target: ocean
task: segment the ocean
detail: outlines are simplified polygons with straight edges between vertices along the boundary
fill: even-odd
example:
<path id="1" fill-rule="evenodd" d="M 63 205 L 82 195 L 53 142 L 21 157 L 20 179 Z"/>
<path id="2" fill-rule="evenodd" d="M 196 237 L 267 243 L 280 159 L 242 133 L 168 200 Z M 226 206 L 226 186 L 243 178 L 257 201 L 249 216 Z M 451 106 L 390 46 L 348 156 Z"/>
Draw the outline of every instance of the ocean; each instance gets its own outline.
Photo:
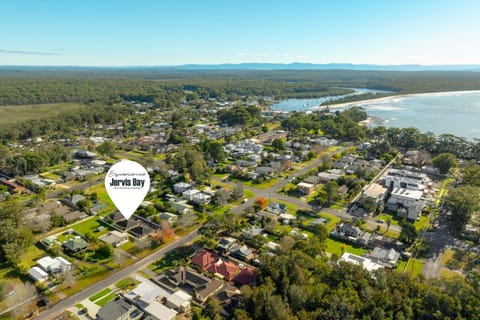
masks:
<path id="1" fill-rule="evenodd" d="M 365 109 L 369 116 L 373 116 L 381 119 L 386 127 L 415 127 L 424 132 L 430 131 L 437 135 L 447 133 L 466 138 L 472 140 L 476 138 L 480 138 L 480 91 L 468 91 L 460 92 L 448 92 L 386 98 L 378 101 L 360 102 L 354 104 Z M 307 110 L 304 108 L 293 108 L 283 111 L 291 111 L 295 110 L 302 111 Z M 274 109 L 282 110 L 274 105 Z"/>

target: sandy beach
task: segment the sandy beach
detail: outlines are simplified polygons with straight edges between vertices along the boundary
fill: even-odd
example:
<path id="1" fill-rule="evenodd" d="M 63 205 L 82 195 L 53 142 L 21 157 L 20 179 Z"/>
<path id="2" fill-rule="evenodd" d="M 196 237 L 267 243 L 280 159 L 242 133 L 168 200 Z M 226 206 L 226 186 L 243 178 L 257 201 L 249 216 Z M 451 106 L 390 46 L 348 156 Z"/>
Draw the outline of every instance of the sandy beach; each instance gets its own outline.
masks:
<path id="1" fill-rule="evenodd" d="M 347 107 L 367 105 L 373 103 L 377 104 L 383 102 L 381 101 L 386 101 L 394 99 L 401 99 L 410 97 L 421 96 L 441 96 L 458 94 L 473 93 L 479 93 L 480 90 L 467 90 L 463 91 L 455 91 L 435 92 L 423 93 L 407 94 L 395 95 L 373 99 L 353 101 L 351 102 L 342 103 L 319 106 L 312 108 L 312 110 L 319 109 L 323 109 L 327 107 L 330 109 L 344 108 Z"/>

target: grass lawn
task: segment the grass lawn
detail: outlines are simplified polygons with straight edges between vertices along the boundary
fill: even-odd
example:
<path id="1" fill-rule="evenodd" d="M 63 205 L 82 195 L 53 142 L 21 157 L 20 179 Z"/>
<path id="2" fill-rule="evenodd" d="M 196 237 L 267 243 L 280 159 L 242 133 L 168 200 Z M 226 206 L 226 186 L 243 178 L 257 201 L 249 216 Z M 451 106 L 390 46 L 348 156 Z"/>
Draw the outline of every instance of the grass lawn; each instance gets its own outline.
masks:
<path id="1" fill-rule="evenodd" d="M 256 194 L 252 191 L 244 189 L 244 197 L 248 199 L 251 198 L 253 198 L 255 195 Z"/>
<path id="2" fill-rule="evenodd" d="M 22 256 L 20 259 L 21 263 L 20 263 L 22 267 L 24 267 L 26 271 L 27 270 L 36 265 L 36 260 L 37 260 L 47 255 L 45 252 L 34 245 L 31 245 Z"/>
<path id="3" fill-rule="evenodd" d="M 10 125 L 29 120 L 33 119 L 38 120 L 40 119 L 51 118 L 63 113 L 78 110 L 85 107 L 87 105 L 76 103 L 61 103 L 57 104 L 48 104 L 26 105 L 4 106 L 0 106 L 0 126 L 5 125 Z"/>
<path id="4" fill-rule="evenodd" d="M 93 192 L 97 193 L 98 199 L 104 203 L 108 205 L 107 206 L 115 207 L 108 194 L 105 188 L 104 184 L 99 184 L 92 187 L 86 189 L 85 192 L 88 194 L 95 193 Z"/>
<path id="5" fill-rule="evenodd" d="M 111 293 L 112 290 L 108 288 L 106 288 L 89 297 L 89 300 L 93 302 L 106 295 L 110 293 Z"/>
<path id="6" fill-rule="evenodd" d="M 450 279 L 455 278 L 460 279 L 464 279 L 464 277 L 461 273 L 453 271 L 447 268 L 442 268 L 440 271 L 440 276 L 441 278 Z"/>
<path id="7" fill-rule="evenodd" d="M 248 186 L 260 189 L 266 189 L 271 187 L 276 184 L 280 181 L 280 178 L 273 178 L 261 183 L 254 183 L 251 181 L 241 181 L 247 186 Z"/>
<path id="8" fill-rule="evenodd" d="M 126 277 L 128 278 L 125 278 L 116 283 L 115 284 L 116 287 L 122 290 L 131 290 L 137 286 L 140 282 L 130 277 Z"/>
<path id="9" fill-rule="evenodd" d="M 42 173 L 41 176 L 47 179 L 57 180 L 61 178 L 61 176 L 54 173 L 48 172 L 50 173 Z"/>
<path id="10" fill-rule="evenodd" d="M 429 223 L 429 217 L 427 216 L 420 216 L 420 220 L 414 222 L 414 225 L 417 231 L 420 231 L 428 229 Z"/>
<path id="11" fill-rule="evenodd" d="M 108 303 L 108 302 L 112 300 L 116 297 L 116 293 L 110 293 L 110 294 L 103 298 L 95 302 L 95 304 L 101 307 Z"/>
<path id="12" fill-rule="evenodd" d="M 447 262 L 453 258 L 455 251 L 455 250 L 448 248 L 450 249 L 445 250 L 441 259 L 441 264 L 445 266 Z"/>
<path id="13" fill-rule="evenodd" d="M 84 221 L 80 223 L 73 226 L 72 228 L 78 232 L 84 235 L 85 233 L 90 232 L 95 236 L 98 237 L 109 232 L 109 230 L 107 226 L 103 225 L 99 222 L 97 217 L 91 217 L 93 218 Z M 105 228 L 101 231 L 97 231 L 97 230 L 99 226 L 104 226 Z"/>
<path id="14" fill-rule="evenodd" d="M 385 225 L 379 225 L 380 227 L 378 234 L 388 237 L 396 239 L 398 239 L 400 235 L 400 232 L 395 231 L 391 229 L 390 228 L 387 232 L 387 226 Z M 365 231 L 371 232 L 372 233 L 374 232 L 376 228 L 371 225 L 365 224 L 363 224 L 360 228 Z"/>
<path id="15" fill-rule="evenodd" d="M 367 250 L 363 248 L 357 246 L 353 246 L 349 244 L 345 243 L 329 238 L 325 241 L 326 247 L 326 251 L 332 254 L 336 254 L 340 257 L 344 252 L 348 252 L 353 254 L 360 255 L 364 254 Z"/>
<path id="16" fill-rule="evenodd" d="M 135 243 L 132 241 L 127 241 L 129 242 L 125 243 L 118 247 L 120 249 L 123 251 L 129 252 L 129 251 L 133 250 L 134 246 L 135 248 Z"/>
<path id="17" fill-rule="evenodd" d="M 383 214 L 379 214 L 376 216 L 375 217 L 376 220 L 380 219 L 386 221 L 389 219 L 387 218 L 391 218 L 391 225 L 399 225 L 399 220 L 394 216 L 390 214 L 386 213 L 381 213 Z"/>
<path id="18" fill-rule="evenodd" d="M 178 263 L 182 261 L 189 260 L 188 258 L 194 253 L 194 249 L 191 247 L 183 247 L 178 249 L 170 251 L 162 258 L 153 263 L 148 266 L 149 269 L 158 273 L 162 272 L 173 267 Z"/>
<path id="19" fill-rule="evenodd" d="M 320 213 L 320 217 L 324 218 L 329 220 L 325 227 L 330 234 L 331 230 L 342 220 L 340 218 L 334 215 L 327 213 Z"/>
<path id="20" fill-rule="evenodd" d="M 407 261 L 403 260 L 398 260 L 395 270 L 399 272 L 403 272 L 405 267 L 407 263 Z"/>
<path id="21" fill-rule="evenodd" d="M 409 260 L 406 269 L 403 271 L 411 273 L 411 275 L 412 277 L 416 277 L 419 273 L 420 274 L 423 268 L 424 262 L 422 259 L 413 259 L 413 258 Z"/>

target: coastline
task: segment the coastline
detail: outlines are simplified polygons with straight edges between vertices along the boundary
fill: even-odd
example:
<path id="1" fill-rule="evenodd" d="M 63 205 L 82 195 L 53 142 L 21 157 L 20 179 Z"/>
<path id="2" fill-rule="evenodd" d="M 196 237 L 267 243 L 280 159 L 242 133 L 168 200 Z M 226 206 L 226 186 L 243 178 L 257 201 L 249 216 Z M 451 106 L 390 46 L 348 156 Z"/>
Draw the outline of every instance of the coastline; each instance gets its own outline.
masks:
<path id="1" fill-rule="evenodd" d="M 364 100 L 360 100 L 351 102 L 340 103 L 321 106 L 321 105 L 312 108 L 309 110 L 319 110 L 327 108 L 331 109 L 335 109 L 348 107 L 359 106 L 372 103 L 376 103 L 393 99 L 401 99 L 410 97 L 425 96 L 440 96 L 454 94 L 476 93 L 480 93 L 480 90 L 465 90 L 461 91 L 449 91 L 435 92 L 419 93 L 405 94 L 395 95 L 384 97 Z"/>

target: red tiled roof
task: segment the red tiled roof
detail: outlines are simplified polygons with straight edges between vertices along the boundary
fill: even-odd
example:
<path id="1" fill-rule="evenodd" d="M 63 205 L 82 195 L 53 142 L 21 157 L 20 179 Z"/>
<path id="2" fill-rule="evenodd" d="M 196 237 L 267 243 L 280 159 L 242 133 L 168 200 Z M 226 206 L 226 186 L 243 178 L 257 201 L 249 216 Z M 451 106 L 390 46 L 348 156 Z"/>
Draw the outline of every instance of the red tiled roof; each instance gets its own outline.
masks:
<path id="1" fill-rule="evenodd" d="M 245 285 L 251 285 L 253 282 L 255 278 L 255 270 L 251 268 L 244 268 L 238 275 L 234 276 L 236 277 L 232 280 L 238 284 Z"/>
<path id="2" fill-rule="evenodd" d="M 231 281 L 240 271 L 240 267 L 232 263 L 224 261 L 219 261 L 219 262 L 212 264 L 208 269 L 208 271 L 214 274 L 219 274 L 223 276 L 226 280 Z"/>
<path id="3" fill-rule="evenodd" d="M 202 250 L 202 251 L 196 254 L 191 260 L 193 264 L 197 265 L 203 269 L 204 270 L 214 263 L 219 259 L 218 255 L 210 251 Z"/>

